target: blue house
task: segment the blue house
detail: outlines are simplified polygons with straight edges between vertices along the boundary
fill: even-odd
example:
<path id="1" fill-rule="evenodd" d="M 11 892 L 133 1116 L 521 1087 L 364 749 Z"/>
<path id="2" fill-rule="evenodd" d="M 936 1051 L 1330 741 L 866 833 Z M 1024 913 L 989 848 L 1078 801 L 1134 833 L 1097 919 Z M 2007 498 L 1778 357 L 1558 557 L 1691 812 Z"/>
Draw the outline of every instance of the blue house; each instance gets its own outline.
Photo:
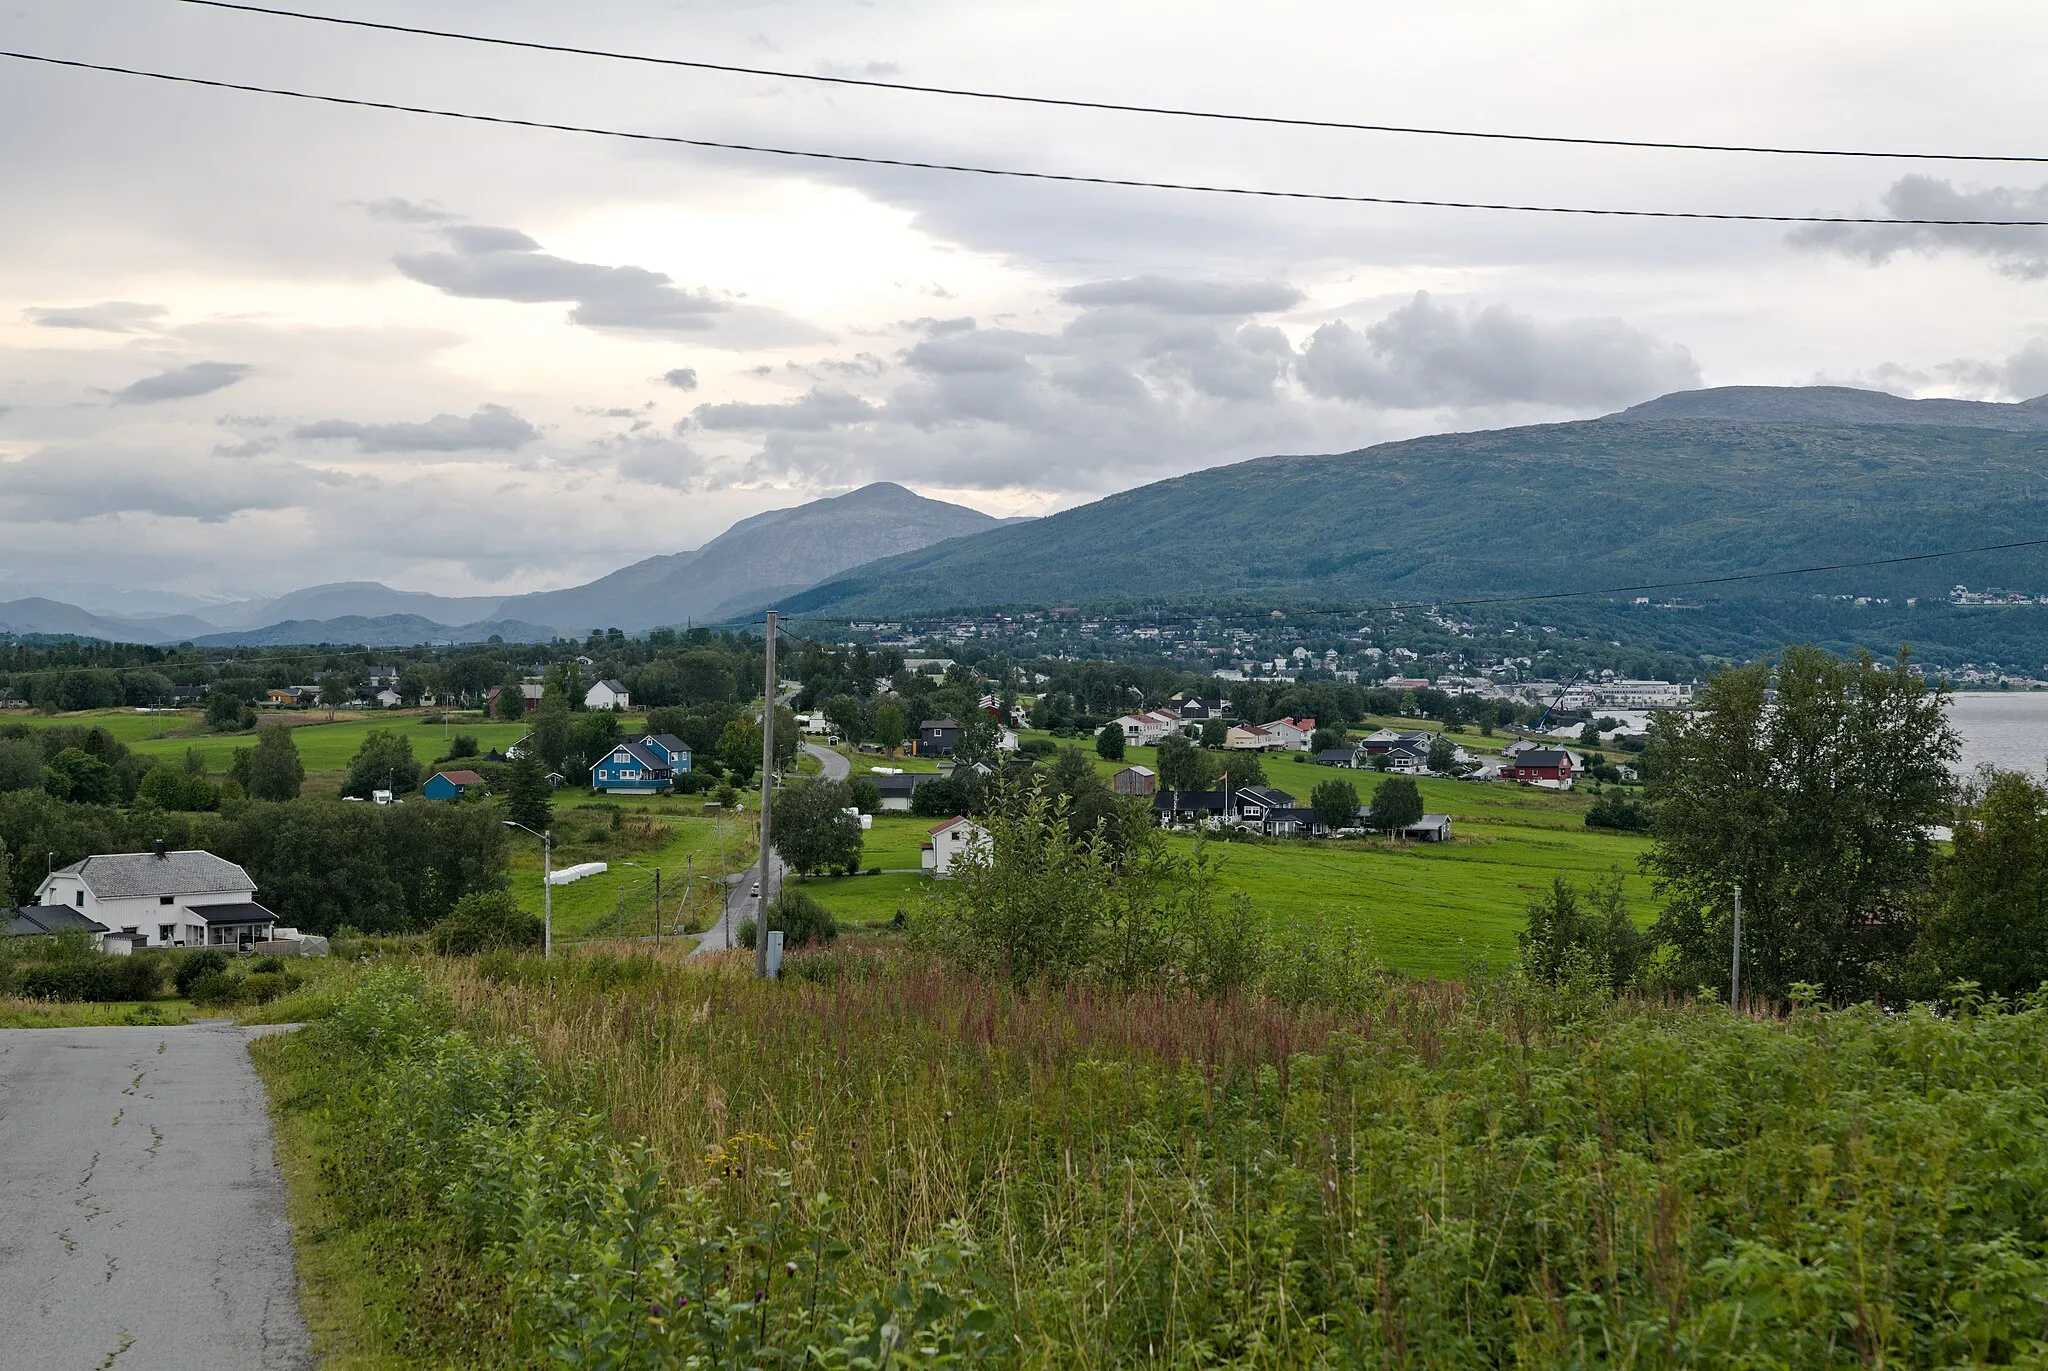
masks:
<path id="1" fill-rule="evenodd" d="M 486 787 L 483 778 L 476 772 L 469 770 L 454 770 L 434 773 L 422 786 L 422 796 L 429 800 L 448 800 L 457 798 L 473 790 L 481 791 Z"/>
<path id="2" fill-rule="evenodd" d="M 687 745 L 671 734 L 649 734 L 637 739 L 623 741 L 592 767 L 591 782 L 593 791 L 612 793 L 666 793 L 673 790 L 676 776 L 691 771 L 691 755 Z"/>

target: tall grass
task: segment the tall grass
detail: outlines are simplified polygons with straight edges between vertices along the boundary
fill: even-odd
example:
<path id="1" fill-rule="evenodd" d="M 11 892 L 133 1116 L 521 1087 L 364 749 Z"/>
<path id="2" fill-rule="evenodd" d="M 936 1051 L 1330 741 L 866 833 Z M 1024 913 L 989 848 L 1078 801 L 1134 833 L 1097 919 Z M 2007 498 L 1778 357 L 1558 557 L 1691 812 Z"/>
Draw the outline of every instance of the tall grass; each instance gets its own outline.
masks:
<path id="1" fill-rule="evenodd" d="M 607 1219 L 611 1257 L 642 1205 L 672 1242 L 711 1233 L 764 1252 L 763 1215 L 829 1253 L 838 1321 L 785 1330 L 835 1347 L 909 1298 L 906 1272 L 943 1270 L 926 1333 L 961 1355 L 1027 1366 L 1786 1366 L 2048 1364 L 2048 1003 L 1970 1008 L 1953 1017 L 1801 1008 L 1784 1020 L 1751 1019 L 1711 1007 L 1577 1000 L 1503 981 L 1389 984 L 1374 1003 L 1339 1009 L 990 984 L 921 960 L 850 949 L 792 956 L 780 984 L 643 957 L 426 963 L 456 1021 L 520 1054 L 528 1095 L 577 1101 L 546 1127 L 632 1161 L 556 1166 L 528 1120 L 490 1146 L 533 1161 L 525 1185 Z M 437 1202 L 459 1221 L 479 1192 L 444 1186 Z M 454 1073 L 417 1099 L 461 1099 Z M 427 1165 L 395 1154 L 381 1173 Z"/>

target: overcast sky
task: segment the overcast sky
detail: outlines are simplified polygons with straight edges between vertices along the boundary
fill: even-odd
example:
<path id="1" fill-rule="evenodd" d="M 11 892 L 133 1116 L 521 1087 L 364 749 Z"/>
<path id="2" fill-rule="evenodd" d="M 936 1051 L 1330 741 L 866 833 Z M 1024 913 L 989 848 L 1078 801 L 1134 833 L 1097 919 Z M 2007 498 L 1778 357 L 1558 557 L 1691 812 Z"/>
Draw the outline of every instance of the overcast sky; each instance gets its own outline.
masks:
<path id="1" fill-rule="evenodd" d="M 456 594 L 571 585 L 640 557 L 696 546 L 739 517 L 884 478 L 999 514 L 1042 513 L 1185 471 L 1280 452 L 1339 451 L 1425 432 L 1589 416 L 1694 385 L 1844 383 L 2004 400 L 2048 392 L 2048 241 L 2027 231 L 1813 230 L 1304 204 L 851 167 L 435 120 L 0 62 L 0 591 L 72 581 L 253 594 L 348 578 Z M 2035 3 L 1595 3 L 885 3 L 639 0 L 302 0 L 326 13 L 799 71 L 1312 117 L 1620 137 L 2043 154 L 2048 8 Z M 1022 107 L 535 54 L 140 0 L 0 0 L 0 46 L 82 60 L 560 122 L 941 162 L 1357 194 L 1752 212 L 2048 215 L 2048 167 L 1795 159 L 1474 143 Z"/>

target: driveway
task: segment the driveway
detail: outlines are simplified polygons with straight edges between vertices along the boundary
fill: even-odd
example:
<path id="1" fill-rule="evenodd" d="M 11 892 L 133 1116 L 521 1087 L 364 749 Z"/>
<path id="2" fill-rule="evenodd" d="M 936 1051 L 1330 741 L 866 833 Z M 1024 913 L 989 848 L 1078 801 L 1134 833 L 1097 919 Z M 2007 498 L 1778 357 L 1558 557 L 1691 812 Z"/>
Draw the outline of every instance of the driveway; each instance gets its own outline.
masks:
<path id="1" fill-rule="evenodd" d="M 800 745 L 803 752 L 818 760 L 822 767 L 823 780 L 831 781 L 844 781 L 850 776 L 851 766 L 849 759 L 836 751 L 812 743 L 804 743 Z"/>
<path id="2" fill-rule="evenodd" d="M 0 1371 L 273 1371 L 312 1366 L 286 1218 L 283 1186 L 273 1161 L 265 1096 L 245 1049 L 256 1030 L 198 1024 L 184 1027 L 0 1030 Z"/>

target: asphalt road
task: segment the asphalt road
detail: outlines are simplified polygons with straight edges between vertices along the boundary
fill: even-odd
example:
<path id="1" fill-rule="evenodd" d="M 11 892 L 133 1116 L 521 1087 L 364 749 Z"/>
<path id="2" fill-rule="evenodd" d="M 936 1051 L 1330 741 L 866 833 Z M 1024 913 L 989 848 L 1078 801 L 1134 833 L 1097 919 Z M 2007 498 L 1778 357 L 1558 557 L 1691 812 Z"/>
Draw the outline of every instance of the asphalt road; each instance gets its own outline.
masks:
<path id="1" fill-rule="evenodd" d="M 255 1030 L 198 1024 L 184 1027 L 0 1030 L 0 1371 L 285 1371 L 313 1366 L 301 1311 L 282 1183 L 274 1166 L 264 1095 L 245 1048 Z"/>
<path id="2" fill-rule="evenodd" d="M 835 751 L 816 744 L 802 743 L 801 750 L 821 763 L 823 779 L 830 781 L 844 781 L 850 776 L 851 764 L 847 757 Z"/>

